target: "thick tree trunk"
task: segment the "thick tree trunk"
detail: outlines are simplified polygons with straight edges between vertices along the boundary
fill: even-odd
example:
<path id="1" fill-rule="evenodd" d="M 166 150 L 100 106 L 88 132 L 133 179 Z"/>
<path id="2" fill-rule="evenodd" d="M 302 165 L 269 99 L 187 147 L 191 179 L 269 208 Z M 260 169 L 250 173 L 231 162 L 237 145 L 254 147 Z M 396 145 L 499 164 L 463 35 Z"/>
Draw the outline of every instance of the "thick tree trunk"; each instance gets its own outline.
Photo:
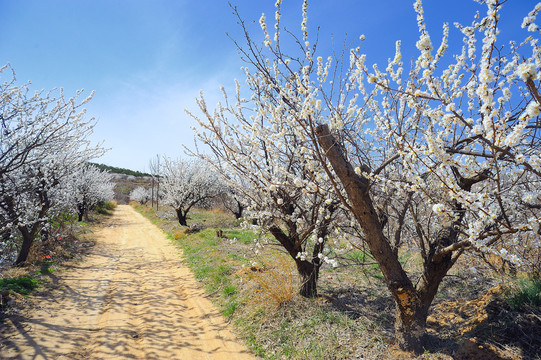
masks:
<path id="1" fill-rule="evenodd" d="M 301 287 L 299 291 L 300 295 L 307 298 L 317 297 L 317 284 L 319 273 L 319 267 L 310 262 L 297 259 L 296 263 L 298 272 L 301 278 Z"/>
<path id="2" fill-rule="evenodd" d="M 397 308 L 395 316 L 395 339 L 398 346 L 402 349 L 418 353 L 422 353 L 424 344 L 426 343 L 426 321 L 428 314 L 428 310 L 431 302 L 427 304 L 423 304 L 419 303 L 416 294 L 402 294 L 399 301 L 395 303 Z"/>
<path id="3" fill-rule="evenodd" d="M 187 226 L 187 213 L 183 212 L 182 209 L 175 209 L 176 211 L 177 216 L 179 224 L 183 226 Z"/>

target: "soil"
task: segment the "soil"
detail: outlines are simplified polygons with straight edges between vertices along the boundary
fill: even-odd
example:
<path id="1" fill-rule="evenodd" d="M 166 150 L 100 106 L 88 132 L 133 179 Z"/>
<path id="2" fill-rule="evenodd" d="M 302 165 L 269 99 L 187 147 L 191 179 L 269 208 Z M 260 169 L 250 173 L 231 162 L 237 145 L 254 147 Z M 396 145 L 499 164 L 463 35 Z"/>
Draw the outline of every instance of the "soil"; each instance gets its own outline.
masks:
<path id="1" fill-rule="evenodd" d="M 163 232 L 129 206 L 120 204 L 107 225 L 94 234 L 96 243 L 84 260 L 71 265 L 67 269 L 47 274 L 52 280 L 45 290 L 26 300 L 27 306 L 4 319 L 0 332 L 0 359 L 255 359 L 246 347 L 239 343 L 220 314 L 209 301 L 190 271 L 182 261 L 180 252 L 166 237 Z"/>

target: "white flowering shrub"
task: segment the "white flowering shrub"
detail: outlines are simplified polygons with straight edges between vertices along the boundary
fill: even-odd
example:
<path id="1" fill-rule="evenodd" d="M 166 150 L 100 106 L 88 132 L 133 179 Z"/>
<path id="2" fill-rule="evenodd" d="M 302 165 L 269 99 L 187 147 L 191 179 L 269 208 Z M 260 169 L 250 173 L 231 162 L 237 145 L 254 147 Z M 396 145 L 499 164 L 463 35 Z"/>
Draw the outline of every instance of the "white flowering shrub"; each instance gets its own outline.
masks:
<path id="1" fill-rule="evenodd" d="M 237 98 L 209 114 L 202 99 L 198 103 L 209 121 L 199 123 L 204 130 L 198 134 L 219 159 L 230 166 L 227 170 L 249 179 L 252 187 L 277 191 L 283 183 L 289 189 L 311 189 L 309 182 L 319 175 L 332 186 L 325 192 L 340 199 L 362 231 L 362 237 L 379 265 L 396 304 L 395 334 L 398 344 L 405 349 L 421 350 L 428 310 L 443 278 L 464 252 L 490 253 L 528 272 L 526 254 L 539 254 L 540 220 L 540 113 L 539 74 L 541 63 L 538 26 L 534 23 L 541 3 L 524 19 L 522 26 L 533 33 L 523 41 L 503 44 L 498 40 L 500 10 L 504 1 L 493 0 L 477 1 L 487 8 L 485 17 L 476 16 L 471 25 L 454 24 L 462 39 L 456 54 L 449 55 L 449 26 L 444 24 L 442 40 L 436 46 L 425 24 L 422 4 L 419 0 L 414 3 L 420 35 L 416 46 L 419 54 L 408 69 L 403 66 L 400 41 L 396 45 L 396 53 L 383 70 L 376 65 L 369 67 L 361 46 L 339 56 L 325 59 L 315 55 L 316 47 L 310 40 L 307 28 L 307 1 L 303 2 L 301 35 L 295 38 L 302 55 L 286 55 L 281 47 L 280 4 L 278 0 L 273 37 L 263 15 L 259 21 L 264 35 L 263 46 L 255 44 L 244 27 L 247 43 L 239 48 L 243 57 L 253 68 L 245 68 L 246 82 L 253 95 L 245 101 L 237 88 Z M 423 261 L 421 278 L 410 278 L 398 260 L 398 249 L 404 244 L 417 249 Z M 276 204 L 286 201 L 281 195 L 258 200 L 262 211 L 276 212 Z M 287 171 L 268 170 L 281 157 Z M 307 175 L 290 174 L 294 164 L 301 164 Z M 293 144 L 292 156 L 283 150 L 284 144 Z M 253 166 L 241 166 L 252 161 Z"/>
<path id="2" fill-rule="evenodd" d="M 215 174 L 207 168 L 207 165 L 201 162 L 181 159 L 174 160 L 164 157 L 161 172 L 161 188 L 163 192 L 163 203 L 172 207 L 176 212 L 178 220 L 180 225 L 187 226 L 187 216 L 190 210 L 195 206 L 204 206 L 206 202 L 221 194 L 222 188 Z"/>
<path id="3" fill-rule="evenodd" d="M 141 186 L 139 186 L 133 189 L 129 196 L 130 197 L 130 201 L 134 201 L 138 202 L 143 205 L 144 205 L 150 200 L 152 195 L 150 190 L 145 188 Z"/>
<path id="4" fill-rule="evenodd" d="M 77 102 L 82 92 L 78 92 L 75 98 L 66 99 L 62 91 L 38 92 L 32 93 L 27 85 L 16 85 L 14 76 L 0 85 L 0 219 L 0 232 L 3 238 L 18 232 L 22 241 L 16 263 L 23 263 L 26 259 L 33 241 L 43 230 L 46 234 L 48 217 L 72 204 L 67 186 L 63 186 L 65 180 L 81 167 L 85 162 L 102 154 L 104 150 L 99 146 L 91 146 L 87 137 L 92 131 L 95 121 L 84 119 L 85 111 L 81 108 L 90 98 Z M 8 68 L 3 67 L 2 76 Z"/>

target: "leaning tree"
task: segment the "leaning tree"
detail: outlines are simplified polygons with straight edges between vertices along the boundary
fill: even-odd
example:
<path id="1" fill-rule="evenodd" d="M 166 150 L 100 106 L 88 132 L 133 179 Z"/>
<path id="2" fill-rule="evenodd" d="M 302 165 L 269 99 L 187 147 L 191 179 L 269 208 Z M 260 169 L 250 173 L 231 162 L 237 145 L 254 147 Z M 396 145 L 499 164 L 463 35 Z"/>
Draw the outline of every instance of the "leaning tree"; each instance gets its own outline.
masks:
<path id="1" fill-rule="evenodd" d="M 539 252 L 539 223 L 541 219 L 539 192 L 541 169 L 539 139 L 540 124 L 538 116 L 541 102 L 535 81 L 541 64 L 540 47 L 532 36 L 521 44 L 511 43 L 507 48 L 496 40 L 500 32 L 498 25 L 502 1 L 486 1 L 487 15 L 468 26 L 455 25 L 462 34 L 464 44 L 460 52 L 450 59 L 446 57 L 448 46 L 448 26 L 444 25 L 443 38 L 437 50 L 433 48 L 431 39 L 425 25 L 421 1 L 415 3 L 420 34 L 417 44 L 419 54 L 409 71 L 404 72 L 399 45 L 385 72 L 368 70 L 361 55 L 352 53 L 352 65 L 362 74 L 351 80 L 359 87 L 372 83 L 373 87 L 365 106 L 375 127 L 368 129 L 366 124 L 358 124 L 357 130 L 368 130 L 372 139 L 388 149 L 385 169 L 377 169 L 349 159 L 336 140 L 340 138 L 353 149 L 363 142 L 340 133 L 348 134 L 347 130 L 330 131 L 326 124 L 318 124 L 313 132 L 348 195 L 353 214 L 365 232 L 368 245 L 380 265 L 396 303 L 396 335 L 402 347 L 420 350 L 429 308 L 443 278 L 464 252 L 469 251 L 498 255 L 505 261 L 520 266 L 523 260 L 515 249 L 524 248 Z M 375 186 L 404 210 L 404 217 L 397 224 L 408 239 L 417 244 L 423 260 L 423 273 L 418 279 L 411 279 L 396 259 L 396 245 L 383 230 L 383 224 L 373 211 L 376 206 L 369 189 Z M 540 5 L 523 21 L 530 31 L 538 31 L 533 21 Z M 481 44 L 479 49 L 475 43 L 478 37 Z"/>

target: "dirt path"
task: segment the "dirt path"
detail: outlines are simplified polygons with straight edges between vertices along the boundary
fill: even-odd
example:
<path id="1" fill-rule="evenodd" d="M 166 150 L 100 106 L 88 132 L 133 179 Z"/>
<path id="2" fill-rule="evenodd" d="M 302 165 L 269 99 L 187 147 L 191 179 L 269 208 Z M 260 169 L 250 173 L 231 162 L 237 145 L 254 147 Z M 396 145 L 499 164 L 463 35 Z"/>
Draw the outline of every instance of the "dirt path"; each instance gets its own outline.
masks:
<path id="1" fill-rule="evenodd" d="M 17 329 L 17 333 L 9 338 L 6 347 L 0 349 L 0 358 L 12 359 L 255 359 L 245 347 L 237 343 L 220 314 L 211 304 L 189 270 L 180 260 L 179 252 L 158 228 L 128 206 L 119 206 L 115 212 L 111 225 L 97 232 L 97 243 L 85 261 L 75 265 L 72 269 L 51 274 L 58 288 L 54 298 L 44 298 L 38 307 L 27 316 L 14 318 L 7 324 Z"/>

